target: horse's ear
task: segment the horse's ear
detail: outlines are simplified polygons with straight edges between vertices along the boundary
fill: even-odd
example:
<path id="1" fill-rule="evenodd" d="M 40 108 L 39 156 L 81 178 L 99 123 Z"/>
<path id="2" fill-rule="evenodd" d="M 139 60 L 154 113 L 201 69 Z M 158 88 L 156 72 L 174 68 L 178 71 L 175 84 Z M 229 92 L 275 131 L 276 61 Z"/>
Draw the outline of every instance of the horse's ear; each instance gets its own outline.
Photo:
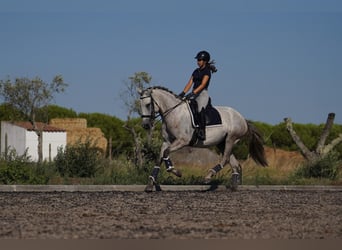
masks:
<path id="1" fill-rule="evenodd" d="M 137 87 L 136 90 L 139 95 L 141 95 L 143 92 L 143 90 L 139 87 Z"/>

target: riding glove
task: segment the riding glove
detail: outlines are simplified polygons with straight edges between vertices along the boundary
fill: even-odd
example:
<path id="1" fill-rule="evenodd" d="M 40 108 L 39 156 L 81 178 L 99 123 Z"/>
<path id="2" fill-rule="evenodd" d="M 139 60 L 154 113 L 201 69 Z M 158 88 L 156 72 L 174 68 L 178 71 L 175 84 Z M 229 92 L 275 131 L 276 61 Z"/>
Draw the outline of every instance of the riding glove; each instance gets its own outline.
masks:
<path id="1" fill-rule="evenodd" d="M 190 93 L 186 95 L 186 99 L 191 100 L 195 99 L 197 96 L 194 92 L 190 92 Z"/>
<path id="2" fill-rule="evenodd" d="M 178 98 L 182 99 L 185 95 L 185 92 L 183 90 L 178 96 Z"/>

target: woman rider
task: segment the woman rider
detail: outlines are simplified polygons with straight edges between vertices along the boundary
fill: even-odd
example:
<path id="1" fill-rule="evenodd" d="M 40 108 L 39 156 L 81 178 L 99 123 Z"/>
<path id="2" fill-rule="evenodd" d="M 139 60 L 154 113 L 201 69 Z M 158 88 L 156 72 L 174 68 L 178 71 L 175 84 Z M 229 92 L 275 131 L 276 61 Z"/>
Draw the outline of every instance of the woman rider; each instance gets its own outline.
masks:
<path id="1" fill-rule="evenodd" d="M 208 89 L 211 77 L 211 73 L 218 72 L 214 64 L 214 61 L 210 61 L 210 54 L 206 51 L 200 51 L 196 56 L 198 68 L 194 70 L 189 80 L 184 89 L 179 95 L 180 98 L 186 97 L 188 99 L 192 100 L 196 100 L 197 104 L 198 120 L 199 125 L 198 136 L 200 140 L 205 140 L 205 115 L 204 111 L 209 101 Z M 191 92 L 185 96 L 185 94 L 189 91 L 192 86 L 193 87 Z"/>

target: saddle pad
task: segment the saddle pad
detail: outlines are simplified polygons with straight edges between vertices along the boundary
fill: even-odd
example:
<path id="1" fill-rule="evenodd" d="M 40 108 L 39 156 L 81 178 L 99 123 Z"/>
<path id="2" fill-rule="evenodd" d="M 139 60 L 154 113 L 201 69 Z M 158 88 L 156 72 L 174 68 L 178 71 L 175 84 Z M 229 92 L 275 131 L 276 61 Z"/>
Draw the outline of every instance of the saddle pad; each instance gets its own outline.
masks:
<path id="1" fill-rule="evenodd" d="M 217 125 L 222 124 L 221 116 L 220 115 L 216 108 L 214 108 L 211 104 L 211 100 L 210 100 L 205 110 L 206 126 Z M 190 111 L 192 123 L 195 128 L 196 126 L 196 122 L 194 118 L 194 113 L 196 108 L 197 110 L 197 103 L 195 103 L 187 102 L 189 111 Z"/>
<path id="2" fill-rule="evenodd" d="M 205 110 L 206 124 L 206 126 L 222 124 L 221 116 L 220 115 L 216 108 L 215 109 L 212 105 L 208 105 Z"/>

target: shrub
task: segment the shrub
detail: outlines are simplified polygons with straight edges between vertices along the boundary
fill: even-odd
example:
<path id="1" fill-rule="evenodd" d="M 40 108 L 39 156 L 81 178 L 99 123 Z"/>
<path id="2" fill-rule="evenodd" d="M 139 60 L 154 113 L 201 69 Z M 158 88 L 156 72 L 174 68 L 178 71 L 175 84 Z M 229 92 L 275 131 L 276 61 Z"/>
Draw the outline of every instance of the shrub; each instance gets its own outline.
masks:
<path id="1" fill-rule="evenodd" d="M 84 143 L 78 143 L 74 145 L 66 146 L 64 150 L 61 146 L 58 150 L 57 157 L 56 155 L 55 162 L 56 168 L 60 175 L 64 177 L 93 177 L 95 174 L 99 163 L 102 158 L 100 151 L 97 147 L 93 146 L 89 140 Z"/>
<path id="2" fill-rule="evenodd" d="M 10 148 L 6 150 L 6 153 L 1 154 L 0 161 L 0 183 L 5 184 L 46 184 L 49 178 L 45 172 L 45 166 L 36 163 L 31 161 L 29 156 L 27 156 L 27 151 L 22 155 L 18 155 L 15 149 L 10 149 Z"/>
<path id="3" fill-rule="evenodd" d="M 113 159 L 114 160 L 103 159 L 99 165 L 94 178 L 93 179 L 93 184 L 100 184 L 104 185 L 113 184 L 119 185 L 132 184 L 146 184 L 148 180 L 150 173 L 147 166 L 143 168 L 137 168 L 132 161 L 131 161 L 124 155 L 118 157 Z"/>
<path id="4" fill-rule="evenodd" d="M 336 151 L 332 151 L 325 157 L 313 163 L 308 163 L 299 168 L 296 172 L 295 175 L 299 177 L 310 178 L 326 178 L 330 180 L 334 180 L 337 178 L 339 170 L 340 170 L 342 162 L 341 161 L 339 155 Z"/>

